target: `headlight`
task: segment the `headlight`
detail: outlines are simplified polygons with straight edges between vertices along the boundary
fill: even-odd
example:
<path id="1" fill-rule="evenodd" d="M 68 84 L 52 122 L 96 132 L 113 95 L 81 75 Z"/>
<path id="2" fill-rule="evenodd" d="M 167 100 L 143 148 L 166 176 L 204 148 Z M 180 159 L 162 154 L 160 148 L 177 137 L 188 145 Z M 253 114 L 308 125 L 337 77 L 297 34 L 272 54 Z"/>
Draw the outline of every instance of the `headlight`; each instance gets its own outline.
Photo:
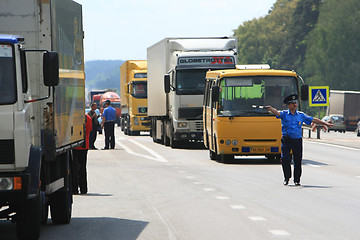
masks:
<path id="1" fill-rule="evenodd" d="M 188 124 L 187 122 L 178 122 L 177 124 L 178 128 L 187 128 Z"/>
<path id="2" fill-rule="evenodd" d="M 235 147 L 238 143 L 238 141 L 237 140 L 233 140 L 232 143 Z"/>
<path id="3" fill-rule="evenodd" d="M 13 179 L 8 177 L 4 177 L 6 178 L 0 178 L 0 190 L 12 190 L 14 185 L 13 183 Z"/>
<path id="4" fill-rule="evenodd" d="M 134 125 L 139 125 L 139 121 L 137 117 L 134 117 Z"/>
<path id="5" fill-rule="evenodd" d="M 147 107 L 139 107 L 138 110 L 139 113 L 147 113 Z"/>
<path id="6" fill-rule="evenodd" d="M 226 145 L 230 145 L 231 144 L 231 140 L 226 140 L 225 143 Z"/>

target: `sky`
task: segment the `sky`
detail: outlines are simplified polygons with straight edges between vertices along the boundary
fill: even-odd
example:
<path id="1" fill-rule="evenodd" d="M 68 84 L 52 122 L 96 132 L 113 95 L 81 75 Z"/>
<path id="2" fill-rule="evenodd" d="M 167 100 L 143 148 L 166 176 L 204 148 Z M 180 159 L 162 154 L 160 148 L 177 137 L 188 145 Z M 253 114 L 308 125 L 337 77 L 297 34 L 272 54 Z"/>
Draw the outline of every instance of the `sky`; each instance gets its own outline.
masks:
<path id="1" fill-rule="evenodd" d="M 85 61 L 98 60 L 145 60 L 148 47 L 167 37 L 220 37 L 233 35 L 233 30 L 244 22 L 267 15 L 276 0 L 74 0 L 82 5 L 83 11 L 84 41 Z"/>

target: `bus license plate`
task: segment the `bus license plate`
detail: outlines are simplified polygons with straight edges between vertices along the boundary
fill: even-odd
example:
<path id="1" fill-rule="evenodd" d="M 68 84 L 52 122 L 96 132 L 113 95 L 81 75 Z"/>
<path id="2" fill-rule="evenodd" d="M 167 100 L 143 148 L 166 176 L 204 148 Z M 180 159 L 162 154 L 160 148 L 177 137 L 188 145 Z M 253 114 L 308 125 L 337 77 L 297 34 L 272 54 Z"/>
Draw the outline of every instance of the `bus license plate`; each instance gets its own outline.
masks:
<path id="1" fill-rule="evenodd" d="M 251 152 L 255 153 L 262 152 L 269 152 L 270 150 L 270 148 L 268 147 L 251 147 Z"/>

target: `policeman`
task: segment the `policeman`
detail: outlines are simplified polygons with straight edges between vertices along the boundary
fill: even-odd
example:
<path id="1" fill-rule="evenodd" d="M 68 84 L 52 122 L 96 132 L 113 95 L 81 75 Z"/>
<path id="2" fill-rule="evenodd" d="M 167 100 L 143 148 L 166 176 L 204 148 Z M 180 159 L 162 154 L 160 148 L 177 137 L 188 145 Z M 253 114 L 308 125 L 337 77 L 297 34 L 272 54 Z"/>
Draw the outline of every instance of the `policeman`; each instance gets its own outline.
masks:
<path id="1" fill-rule="evenodd" d="M 266 106 L 269 111 L 276 115 L 276 117 L 281 119 L 282 129 L 281 149 L 282 159 L 282 167 L 284 175 L 284 180 L 283 184 L 287 186 L 291 177 L 291 157 L 290 153 L 292 149 L 294 161 L 294 182 L 296 186 L 300 186 L 300 179 L 302 171 L 301 167 L 303 146 L 302 145 L 302 133 L 301 128 L 303 123 L 310 125 L 312 122 L 330 127 L 334 125 L 326 122 L 325 122 L 317 118 L 309 116 L 304 113 L 297 110 L 298 98 L 298 94 L 293 94 L 286 97 L 283 102 L 287 104 L 288 110 L 279 111 L 271 106 L 270 105 Z"/>
<path id="2" fill-rule="evenodd" d="M 113 149 L 115 148 L 115 143 L 114 128 L 116 116 L 116 111 L 112 106 L 111 108 L 111 104 L 110 100 L 106 100 L 105 103 L 105 107 L 106 107 L 103 112 L 102 119 L 102 128 L 104 129 L 105 135 L 105 146 L 102 150 L 109 149 L 109 144 L 112 150 Z"/>

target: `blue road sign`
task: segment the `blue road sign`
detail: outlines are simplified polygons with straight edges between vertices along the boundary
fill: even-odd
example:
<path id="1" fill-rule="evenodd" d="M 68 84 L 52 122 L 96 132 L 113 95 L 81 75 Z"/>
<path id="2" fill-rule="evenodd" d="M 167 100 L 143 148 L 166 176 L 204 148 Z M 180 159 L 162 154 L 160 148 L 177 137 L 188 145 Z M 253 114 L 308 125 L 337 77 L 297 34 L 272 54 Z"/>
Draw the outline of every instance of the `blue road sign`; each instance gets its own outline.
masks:
<path id="1" fill-rule="evenodd" d="M 309 86 L 309 106 L 329 106 L 329 86 Z"/>

